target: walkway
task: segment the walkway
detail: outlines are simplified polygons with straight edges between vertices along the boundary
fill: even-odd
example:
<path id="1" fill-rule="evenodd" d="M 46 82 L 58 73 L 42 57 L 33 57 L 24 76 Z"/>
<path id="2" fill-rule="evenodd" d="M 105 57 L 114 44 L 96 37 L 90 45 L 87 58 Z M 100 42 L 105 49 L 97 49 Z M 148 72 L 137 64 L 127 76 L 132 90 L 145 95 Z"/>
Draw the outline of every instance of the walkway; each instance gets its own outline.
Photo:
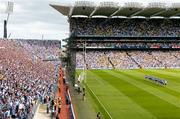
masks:
<path id="1" fill-rule="evenodd" d="M 79 119 L 95 119 L 97 111 L 98 110 L 99 110 L 94 102 L 94 100 L 93 99 L 87 91 L 85 101 L 82 100 L 82 95 L 77 93 L 74 89 L 72 85 L 70 86 L 69 87 L 71 94 L 72 102 L 74 102 L 75 110 L 77 114 L 78 118 Z"/>
<path id="2" fill-rule="evenodd" d="M 48 115 L 46 112 L 46 105 L 42 104 L 40 104 L 40 106 L 38 108 L 36 113 L 35 114 L 34 119 L 50 119 L 50 112 Z"/>

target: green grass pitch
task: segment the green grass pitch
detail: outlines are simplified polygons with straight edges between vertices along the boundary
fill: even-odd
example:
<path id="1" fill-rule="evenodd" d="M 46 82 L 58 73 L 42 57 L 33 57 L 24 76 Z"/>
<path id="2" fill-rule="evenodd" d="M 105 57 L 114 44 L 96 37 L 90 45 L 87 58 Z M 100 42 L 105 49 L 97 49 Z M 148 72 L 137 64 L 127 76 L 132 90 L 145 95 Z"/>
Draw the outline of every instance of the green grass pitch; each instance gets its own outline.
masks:
<path id="1" fill-rule="evenodd" d="M 101 112 L 103 119 L 180 119 L 180 69 L 150 69 L 146 70 L 140 69 L 136 69 L 134 70 L 87 70 L 87 78 L 85 82 L 86 88 L 90 96 L 93 100 L 93 103 L 97 106 L 96 110 Z M 161 78 L 167 80 L 168 84 L 165 86 L 161 86 L 149 81 L 144 78 L 145 75 L 149 75 Z M 78 74 L 82 71 L 78 70 L 77 73 Z"/>

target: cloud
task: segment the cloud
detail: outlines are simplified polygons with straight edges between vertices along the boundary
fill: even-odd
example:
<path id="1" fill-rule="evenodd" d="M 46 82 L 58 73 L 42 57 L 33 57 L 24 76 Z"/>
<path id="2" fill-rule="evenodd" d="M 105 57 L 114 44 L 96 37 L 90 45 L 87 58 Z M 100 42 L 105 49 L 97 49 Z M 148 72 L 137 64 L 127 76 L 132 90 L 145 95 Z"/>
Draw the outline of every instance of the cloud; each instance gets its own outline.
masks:
<path id="1" fill-rule="evenodd" d="M 4 13 L 6 9 L 6 5 L 3 1 L 1 4 L 0 2 L 0 13 Z"/>
<path id="2" fill-rule="evenodd" d="M 66 29 L 63 29 L 67 27 L 65 26 L 61 27 L 63 28 L 58 28 L 58 24 L 48 24 L 48 26 L 46 22 L 34 21 L 36 22 L 32 22 L 24 24 L 11 24 L 7 27 L 9 27 L 9 33 L 11 33 L 11 37 L 18 38 L 33 38 L 33 39 L 37 38 L 41 38 L 42 35 L 46 36 L 43 38 L 52 39 L 59 39 L 59 40 L 66 36 L 68 33 Z M 62 36 L 64 37 L 61 37 Z"/>
<path id="3" fill-rule="evenodd" d="M 62 15 L 49 6 L 49 3 L 64 3 L 68 4 L 71 3 L 71 4 L 75 2 L 77 0 L 8 0 L 14 2 L 14 13 L 10 15 L 10 17 L 8 25 L 8 33 L 12 33 L 11 38 L 41 38 L 42 34 L 44 34 L 44 37 L 48 39 L 60 39 L 67 38 L 69 34 L 69 24 L 66 17 Z M 6 19 L 7 15 L 5 14 L 0 13 L 0 36 L 3 36 L 3 20 Z M 134 1 L 146 3 L 149 2 L 157 2 L 157 0 L 121 0 L 121 2 L 134 2 Z M 6 7 L 7 0 L 0 0 L 0 11 L 5 11 Z M 180 2 L 179 0 L 158 0 L 158 2 L 169 2 L 167 3 L 174 2 Z M 102 1 L 113 1 L 120 2 L 120 0 L 99 0 Z M 97 3 L 97 0 L 91 0 L 89 1 L 93 1 Z"/>
<path id="4" fill-rule="evenodd" d="M 54 10 L 49 5 L 50 1 L 54 1 L 52 0 L 13 0 L 14 4 L 14 11 L 12 15 L 10 15 L 10 18 L 8 24 L 8 33 L 11 33 L 11 38 L 41 38 L 41 35 L 44 34 L 45 38 L 50 39 L 60 39 L 68 37 L 68 25 L 67 18 L 66 18 Z M 3 37 L 3 20 L 6 19 L 7 15 L 3 14 L 0 14 L 0 35 L 1 33 Z M 56 2 L 57 2 L 57 0 L 53 0 Z M 5 4 L 5 0 L 3 1 Z"/>

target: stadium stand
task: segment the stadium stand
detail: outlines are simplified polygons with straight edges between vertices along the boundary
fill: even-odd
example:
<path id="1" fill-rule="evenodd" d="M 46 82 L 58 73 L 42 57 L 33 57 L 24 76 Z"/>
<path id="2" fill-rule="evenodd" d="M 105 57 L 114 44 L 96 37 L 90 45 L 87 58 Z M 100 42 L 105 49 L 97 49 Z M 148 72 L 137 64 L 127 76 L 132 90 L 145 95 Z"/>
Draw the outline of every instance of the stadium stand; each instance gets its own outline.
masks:
<path id="1" fill-rule="evenodd" d="M 90 69 L 113 69 L 111 68 L 120 69 L 148 68 L 180 68 L 179 56 L 180 54 L 179 50 L 180 46 L 179 41 L 179 36 L 180 28 L 179 24 L 180 20 L 178 19 L 131 19 L 111 18 L 107 19 L 99 18 L 71 18 L 70 27 L 73 34 L 76 40 L 73 42 L 77 45 L 73 48 L 77 50 L 76 59 L 77 68 L 84 68 L 84 66 Z M 86 56 L 85 56 L 82 49 L 87 49 Z"/>
<path id="2" fill-rule="evenodd" d="M 101 43 L 86 43 L 86 49 L 104 49 L 102 48 L 107 49 L 150 49 L 159 48 L 163 49 L 178 48 L 180 47 L 180 43 L 148 43 L 144 42 L 144 43 L 142 42 L 130 43 L 123 41 L 125 42 L 118 43 L 120 42 L 108 43 L 107 42 Z M 83 43 L 78 43 L 77 46 L 78 49 L 83 49 L 84 45 Z"/>
<path id="3" fill-rule="evenodd" d="M 61 46 L 60 42 L 56 40 L 52 41 L 53 40 L 46 40 L 42 42 L 41 40 L 17 40 L 19 41 L 18 43 L 32 54 L 32 56 L 34 56 L 33 54 L 39 58 L 45 60 L 57 60 L 59 57 L 59 49 Z"/>
<path id="4" fill-rule="evenodd" d="M 113 18 L 108 20 L 99 18 L 90 19 L 84 18 L 72 18 L 71 21 L 71 31 L 78 35 L 85 35 L 104 36 L 108 36 L 127 37 L 137 37 L 135 36 L 142 37 L 160 37 L 164 36 L 169 37 L 179 37 L 180 32 L 178 28 L 180 23 L 179 24 L 179 20 L 174 19 L 170 20 L 160 19 L 159 20 L 155 19 L 147 19 L 149 20 L 143 19 L 123 19 Z"/>
<path id="5" fill-rule="evenodd" d="M 69 20 L 71 36 L 70 40 L 73 41 L 73 45 L 71 47 L 76 53 L 76 58 L 71 61 L 76 60 L 76 68 L 102 69 L 113 69 L 111 68 L 120 69 L 149 68 L 179 68 L 180 66 L 179 58 L 180 54 L 179 47 L 180 49 L 180 25 L 179 14 L 180 3 L 170 3 L 172 4 L 156 2 L 148 3 L 145 7 L 142 3 L 134 2 L 127 2 L 123 4 L 119 4 L 118 2 L 104 2 L 96 3 L 88 1 L 79 1 L 72 5 L 61 5 L 51 4 L 51 6 L 64 15 L 68 16 Z"/>
<path id="6" fill-rule="evenodd" d="M 180 52 L 178 51 L 87 51 L 86 56 L 86 58 L 87 68 L 92 69 L 112 69 L 113 67 L 117 69 L 127 69 L 146 68 L 179 68 L 180 66 L 179 58 L 180 54 Z M 76 56 L 77 58 L 76 62 L 77 64 L 77 68 L 83 68 L 83 62 L 80 62 L 84 60 L 83 53 L 84 52 L 78 52 Z M 112 65 L 111 63 L 112 61 Z"/>
<path id="7" fill-rule="evenodd" d="M 56 84 L 57 75 L 55 75 L 55 71 L 56 67 L 60 62 L 56 60 L 52 61 L 44 61 L 46 57 L 51 52 L 52 57 L 57 56 L 59 51 L 57 49 L 59 48 L 60 42 L 55 41 L 55 43 L 52 41 L 48 41 L 48 48 L 45 41 L 36 41 L 38 40 L 30 41 L 14 40 L 0 39 L 0 44 L 1 48 L 0 53 L 0 70 L 1 74 L 0 87 L 0 116 L 2 119 L 13 118 L 23 119 L 32 118 L 35 110 L 39 101 L 43 102 L 43 100 L 48 96 L 53 98 L 54 88 L 54 84 Z M 37 52 L 41 49 L 41 45 L 43 50 L 46 46 L 47 52 L 41 53 Z M 37 44 L 39 48 L 35 48 Z M 49 46 L 51 46 L 49 50 Z"/>

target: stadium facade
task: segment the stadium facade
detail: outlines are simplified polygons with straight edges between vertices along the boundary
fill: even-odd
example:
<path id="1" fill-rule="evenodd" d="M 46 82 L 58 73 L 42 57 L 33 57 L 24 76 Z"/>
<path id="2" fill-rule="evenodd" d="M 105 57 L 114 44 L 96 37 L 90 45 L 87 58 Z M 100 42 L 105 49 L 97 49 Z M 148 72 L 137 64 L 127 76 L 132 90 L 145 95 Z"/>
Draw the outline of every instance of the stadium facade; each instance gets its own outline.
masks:
<path id="1" fill-rule="evenodd" d="M 68 19 L 70 26 L 70 31 L 71 35 L 69 39 L 67 65 L 68 71 L 71 75 L 70 77 L 74 79 L 76 74 L 74 73 L 76 68 L 102 69 L 116 69 L 121 68 L 125 69 L 140 68 L 157 68 L 164 67 L 162 68 L 180 67 L 179 57 L 180 53 L 180 9 L 180 3 L 174 3 L 170 4 L 162 3 L 149 3 L 145 8 L 141 3 L 135 2 L 131 2 L 121 5 L 115 2 L 102 2 L 98 5 L 92 2 L 84 1 L 79 1 L 72 5 L 57 5 L 51 4 L 51 6 L 64 15 L 68 17 Z"/>

